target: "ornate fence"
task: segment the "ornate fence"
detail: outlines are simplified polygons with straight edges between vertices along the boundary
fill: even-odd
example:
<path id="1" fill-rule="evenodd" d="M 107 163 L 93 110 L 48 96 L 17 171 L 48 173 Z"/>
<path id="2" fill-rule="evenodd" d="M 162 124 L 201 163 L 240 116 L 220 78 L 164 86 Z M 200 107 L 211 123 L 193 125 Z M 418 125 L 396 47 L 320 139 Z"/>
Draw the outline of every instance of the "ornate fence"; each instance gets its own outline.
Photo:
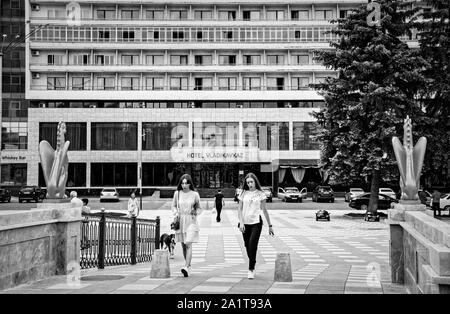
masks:
<path id="1" fill-rule="evenodd" d="M 160 220 L 159 215 L 155 220 L 131 218 L 121 217 L 123 214 L 101 212 L 93 214 L 83 214 L 83 219 L 81 223 L 81 240 L 80 265 L 82 269 L 97 267 L 102 270 L 105 266 L 131 264 L 150 261 L 154 250 L 159 248 Z"/>

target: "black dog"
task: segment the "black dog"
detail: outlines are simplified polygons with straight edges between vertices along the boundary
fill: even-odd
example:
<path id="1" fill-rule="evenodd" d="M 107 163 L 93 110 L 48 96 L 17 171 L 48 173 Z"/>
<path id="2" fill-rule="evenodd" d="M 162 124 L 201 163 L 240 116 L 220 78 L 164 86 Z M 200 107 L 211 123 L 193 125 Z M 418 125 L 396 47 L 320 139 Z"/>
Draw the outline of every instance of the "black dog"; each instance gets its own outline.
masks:
<path id="1" fill-rule="evenodd" d="M 175 234 L 169 234 L 165 233 L 161 235 L 160 240 L 160 248 L 164 249 L 168 249 L 171 257 L 174 255 L 174 251 L 176 243 L 175 240 Z"/>

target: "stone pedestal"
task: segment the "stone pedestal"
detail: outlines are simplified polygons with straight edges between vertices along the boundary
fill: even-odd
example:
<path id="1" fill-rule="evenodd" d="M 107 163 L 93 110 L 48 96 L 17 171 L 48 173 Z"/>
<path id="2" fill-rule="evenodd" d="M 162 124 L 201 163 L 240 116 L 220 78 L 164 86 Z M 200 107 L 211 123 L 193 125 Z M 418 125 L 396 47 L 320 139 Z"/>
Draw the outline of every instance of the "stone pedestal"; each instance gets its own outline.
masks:
<path id="1" fill-rule="evenodd" d="M 167 250 L 158 249 L 157 251 L 156 249 L 152 260 L 151 267 L 150 277 L 153 278 L 170 278 L 169 255 Z"/>
<path id="2" fill-rule="evenodd" d="M 61 209 L 72 208 L 73 204 L 71 203 L 69 198 L 64 198 L 66 199 L 45 199 L 41 202 L 43 203 L 38 203 L 36 204 L 36 208 L 31 208 L 34 209 L 50 209 L 48 208 L 55 209 Z"/>
<path id="3" fill-rule="evenodd" d="M 278 253 L 277 256 L 275 263 L 274 281 L 277 282 L 292 282 L 292 273 L 290 257 L 290 253 Z"/>
<path id="4" fill-rule="evenodd" d="M 426 210 L 426 205 L 418 203 L 417 201 L 400 201 L 400 203 L 398 203 L 394 204 L 394 208 L 389 209 L 388 212 L 388 223 L 393 223 L 403 221 L 405 221 L 405 211 L 421 211 L 425 212 Z"/>
<path id="5" fill-rule="evenodd" d="M 35 209 L 31 211 L 10 212 L 0 213 L 0 290 L 42 279 L 55 275 L 68 275 L 78 270 L 74 267 L 80 263 L 80 230 L 81 208 L 55 208 L 49 205 L 48 208 Z"/>
<path id="6" fill-rule="evenodd" d="M 426 212 L 426 206 L 416 201 L 405 201 L 403 200 L 398 203 L 394 204 L 394 208 L 388 209 L 388 222 L 390 226 L 390 257 L 391 277 L 392 283 L 403 284 L 404 282 L 404 246 L 403 229 L 400 225 L 400 222 L 405 222 L 405 212 L 411 211 L 418 212 Z"/>

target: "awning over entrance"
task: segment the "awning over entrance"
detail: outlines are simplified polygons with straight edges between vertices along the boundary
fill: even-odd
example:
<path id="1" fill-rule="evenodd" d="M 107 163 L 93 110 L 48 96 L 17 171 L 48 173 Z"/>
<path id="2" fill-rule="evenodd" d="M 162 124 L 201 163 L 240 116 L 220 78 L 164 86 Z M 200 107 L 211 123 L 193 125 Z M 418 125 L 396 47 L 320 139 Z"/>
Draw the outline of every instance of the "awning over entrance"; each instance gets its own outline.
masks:
<path id="1" fill-rule="evenodd" d="M 285 169 L 288 168 L 304 168 L 302 169 L 311 168 L 319 168 L 319 160 L 313 159 L 280 159 L 279 162 L 279 168 Z"/>

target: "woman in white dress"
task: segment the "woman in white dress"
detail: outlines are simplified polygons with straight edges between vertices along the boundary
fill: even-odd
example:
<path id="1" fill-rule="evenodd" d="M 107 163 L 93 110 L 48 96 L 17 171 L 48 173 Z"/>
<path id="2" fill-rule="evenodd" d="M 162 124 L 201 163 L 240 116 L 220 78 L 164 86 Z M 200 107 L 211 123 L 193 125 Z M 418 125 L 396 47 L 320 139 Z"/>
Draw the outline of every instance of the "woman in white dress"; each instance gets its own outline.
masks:
<path id="1" fill-rule="evenodd" d="M 184 277 L 188 277 L 191 271 L 192 249 L 192 243 L 199 242 L 199 228 L 197 220 L 198 215 L 201 213 L 200 200 L 199 194 L 195 191 L 191 176 L 187 174 L 181 175 L 177 189 L 174 194 L 172 209 L 175 216 L 179 216 L 180 220 L 180 229 L 175 231 L 175 242 L 181 242 L 183 253 L 185 260 L 185 266 L 181 270 Z"/>
<path id="2" fill-rule="evenodd" d="M 263 213 L 269 226 L 269 235 L 274 235 L 273 229 L 271 224 L 269 215 L 266 208 L 266 198 L 265 194 L 262 190 L 259 182 L 256 176 L 252 173 L 248 173 L 244 179 L 242 191 L 238 197 L 239 203 L 238 210 L 239 228 L 242 233 L 249 261 L 248 275 L 248 279 L 254 279 L 257 249 L 263 223 L 261 215 Z"/>
<path id="3" fill-rule="evenodd" d="M 127 207 L 128 213 L 128 217 L 137 217 L 139 214 L 139 203 L 137 199 L 135 197 L 135 193 L 132 193 L 128 201 L 128 205 Z"/>

